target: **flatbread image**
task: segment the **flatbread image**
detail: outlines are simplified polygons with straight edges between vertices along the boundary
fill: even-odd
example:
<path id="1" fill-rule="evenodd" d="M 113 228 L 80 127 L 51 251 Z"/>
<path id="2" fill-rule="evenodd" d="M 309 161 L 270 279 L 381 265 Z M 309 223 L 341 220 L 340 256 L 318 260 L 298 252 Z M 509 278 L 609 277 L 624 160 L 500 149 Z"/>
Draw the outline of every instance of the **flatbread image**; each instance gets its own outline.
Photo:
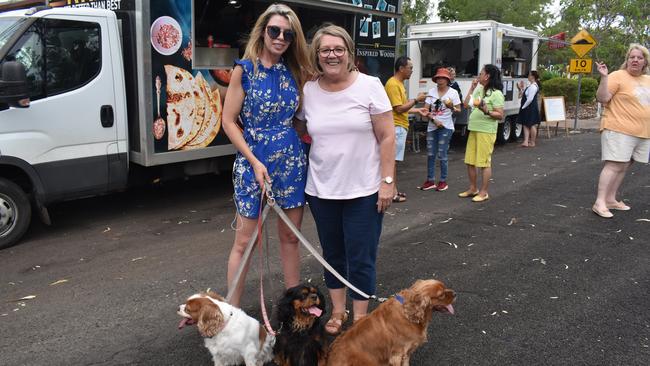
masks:
<path id="1" fill-rule="evenodd" d="M 198 134 L 207 120 L 204 115 L 209 104 L 209 99 L 202 85 L 206 84 L 205 80 L 200 71 L 194 78 L 193 89 L 194 87 L 193 93 L 196 106 L 196 113 L 195 113 L 193 126 L 191 132 L 181 144 L 182 147 L 193 140 Z"/>
<path id="2" fill-rule="evenodd" d="M 207 104 L 203 126 L 195 138 L 184 146 L 183 149 L 194 149 L 208 146 L 214 139 L 217 135 L 220 129 L 221 121 L 221 110 L 222 110 L 220 93 L 218 89 L 212 90 L 203 77 L 199 82 L 202 90 L 207 97 L 206 100 Z"/>
<path id="3" fill-rule="evenodd" d="M 194 129 L 195 118 L 197 113 L 201 112 L 201 119 L 204 114 L 204 107 L 205 103 L 202 104 L 203 111 L 199 111 L 201 106 L 196 100 L 203 100 L 199 86 L 195 83 L 192 75 L 187 71 L 172 65 L 164 65 L 167 79 L 166 87 L 167 97 L 167 119 L 168 141 L 168 150 L 174 150 L 180 148 L 197 134 L 200 128 Z"/>

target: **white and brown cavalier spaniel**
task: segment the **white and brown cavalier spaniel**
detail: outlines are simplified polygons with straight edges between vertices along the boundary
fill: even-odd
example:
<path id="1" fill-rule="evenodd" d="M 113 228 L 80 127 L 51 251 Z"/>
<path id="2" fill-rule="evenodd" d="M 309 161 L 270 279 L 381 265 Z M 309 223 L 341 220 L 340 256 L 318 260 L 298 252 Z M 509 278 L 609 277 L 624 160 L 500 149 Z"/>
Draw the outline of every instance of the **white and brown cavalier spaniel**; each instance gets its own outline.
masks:
<path id="1" fill-rule="evenodd" d="M 260 366 L 272 360 L 275 337 L 269 334 L 258 321 L 247 315 L 244 311 L 225 302 L 224 298 L 212 292 L 203 292 L 189 297 L 185 304 L 180 305 L 177 313 L 183 318 L 179 325 L 179 329 L 189 324 L 197 324 L 199 332 L 204 338 L 204 344 L 212 355 L 215 366 L 238 365 L 243 363 L 247 366 Z"/>

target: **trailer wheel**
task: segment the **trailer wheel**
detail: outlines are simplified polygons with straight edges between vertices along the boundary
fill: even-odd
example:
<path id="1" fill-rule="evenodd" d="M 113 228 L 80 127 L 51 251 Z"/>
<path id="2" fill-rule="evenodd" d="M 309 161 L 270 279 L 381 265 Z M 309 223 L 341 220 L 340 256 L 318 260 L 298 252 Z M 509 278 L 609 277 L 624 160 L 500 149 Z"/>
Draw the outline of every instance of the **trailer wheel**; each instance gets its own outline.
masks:
<path id="1" fill-rule="evenodd" d="M 511 122 L 507 120 L 502 123 L 498 123 L 497 138 L 497 143 L 499 144 L 503 144 L 509 141 L 511 134 L 512 127 Z"/>
<path id="2" fill-rule="evenodd" d="M 520 139 L 523 135 L 523 125 L 520 124 L 516 122 L 517 120 L 514 116 L 512 119 L 511 117 L 512 134 L 511 139 L 512 137 L 512 141 L 516 141 Z"/>
<path id="3" fill-rule="evenodd" d="M 31 220 L 31 205 L 26 193 L 17 185 L 13 182 L 4 178 L 0 178 L 0 249 L 4 249 L 17 243 L 27 230 Z"/>

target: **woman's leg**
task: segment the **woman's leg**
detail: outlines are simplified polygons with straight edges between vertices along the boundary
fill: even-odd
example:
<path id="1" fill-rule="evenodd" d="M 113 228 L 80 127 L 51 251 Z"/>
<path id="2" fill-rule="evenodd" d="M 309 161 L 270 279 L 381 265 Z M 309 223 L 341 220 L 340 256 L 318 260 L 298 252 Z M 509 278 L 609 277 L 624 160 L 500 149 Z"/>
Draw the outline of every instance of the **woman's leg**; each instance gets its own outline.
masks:
<path id="1" fill-rule="evenodd" d="M 604 165 L 599 177 L 598 186 L 597 197 L 593 207 L 600 212 L 608 212 L 607 204 L 611 204 L 616 202 L 616 194 L 624 178 L 626 170 L 630 166 L 631 162 L 623 162 L 605 161 Z"/>
<path id="2" fill-rule="evenodd" d="M 236 230 L 234 243 L 229 256 L 227 278 L 229 291 L 230 291 L 234 278 L 239 267 L 244 253 L 253 233 L 256 229 L 258 220 L 247 218 L 237 214 L 237 230 Z M 230 304 L 236 307 L 240 307 L 241 296 L 243 292 L 246 275 L 248 271 L 249 263 L 247 263 L 243 271 L 239 280 L 239 283 L 231 298 Z"/>
<path id="3" fill-rule="evenodd" d="M 282 260 L 282 264 L 285 284 L 285 288 L 290 288 L 299 284 L 300 280 L 300 244 L 297 237 L 292 233 L 290 229 L 284 221 L 280 219 L 278 222 L 278 230 L 280 245 L 280 255 Z M 303 216 L 303 207 L 284 210 L 284 212 L 298 230 L 300 230 Z"/>
<path id="4" fill-rule="evenodd" d="M 427 181 L 435 181 L 435 167 L 436 151 L 434 148 L 436 138 L 435 131 L 427 131 Z"/>
<path id="5" fill-rule="evenodd" d="M 492 172 L 491 167 L 483 167 L 485 168 L 480 168 L 482 172 L 482 178 L 481 187 L 478 195 L 482 197 L 486 196 L 488 193 L 489 182 L 491 178 L 492 174 Z"/>
<path id="6" fill-rule="evenodd" d="M 537 125 L 532 125 L 530 128 L 530 135 L 529 146 L 533 147 L 536 145 L 537 129 Z"/>
<path id="7" fill-rule="evenodd" d="M 469 181 L 470 184 L 468 189 L 467 192 L 476 192 L 477 190 L 477 170 L 476 166 L 467 164 L 467 169 Z"/>
<path id="8" fill-rule="evenodd" d="M 352 285 L 369 295 L 375 294 L 376 288 L 376 264 L 377 252 L 382 226 L 383 214 L 377 213 L 376 207 L 377 193 L 369 196 L 346 201 L 343 211 L 343 224 L 349 275 L 348 279 Z M 354 320 L 367 315 L 368 306 L 367 299 L 353 291 L 348 291 L 353 300 Z"/>
<path id="9" fill-rule="evenodd" d="M 523 129 L 524 139 L 521 145 L 519 145 L 525 147 L 529 146 L 529 140 L 531 132 L 531 128 L 527 126 L 522 124 Z"/>
<path id="10" fill-rule="evenodd" d="M 448 173 L 448 154 L 449 144 L 454 130 L 443 128 L 438 129 L 441 130 L 438 135 L 438 157 L 440 164 L 440 171 L 441 169 L 440 180 L 442 182 L 446 182 L 447 177 Z"/>

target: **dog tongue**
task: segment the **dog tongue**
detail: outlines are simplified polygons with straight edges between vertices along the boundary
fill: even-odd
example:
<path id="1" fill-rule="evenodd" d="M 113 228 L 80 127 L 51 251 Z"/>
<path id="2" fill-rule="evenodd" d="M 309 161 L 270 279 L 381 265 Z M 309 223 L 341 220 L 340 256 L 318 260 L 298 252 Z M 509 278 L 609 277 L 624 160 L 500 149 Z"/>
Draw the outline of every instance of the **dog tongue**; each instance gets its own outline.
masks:
<path id="1" fill-rule="evenodd" d="M 454 309 L 452 305 L 451 304 L 447 304 L 449 305 L 446 305 L 446 309 L 450 312 L 449 313 L 453 315 L 454 313 Z"/>
<path id="2" fill-rule="evenodd" d="M 317 317 L 320 317 L 322 313 L 322 310 L 315 306 L 313 306 L 308 309 L 308 311 L 309 313 Z"/>
<path id="3" fill-rule="evenodd" d="M 184 326 L 189 324 L 190 325 L 194 323 L 193 319 L 186 318 L 182 318 L 178 326 L 178 329 L 182 329 Z"/>

